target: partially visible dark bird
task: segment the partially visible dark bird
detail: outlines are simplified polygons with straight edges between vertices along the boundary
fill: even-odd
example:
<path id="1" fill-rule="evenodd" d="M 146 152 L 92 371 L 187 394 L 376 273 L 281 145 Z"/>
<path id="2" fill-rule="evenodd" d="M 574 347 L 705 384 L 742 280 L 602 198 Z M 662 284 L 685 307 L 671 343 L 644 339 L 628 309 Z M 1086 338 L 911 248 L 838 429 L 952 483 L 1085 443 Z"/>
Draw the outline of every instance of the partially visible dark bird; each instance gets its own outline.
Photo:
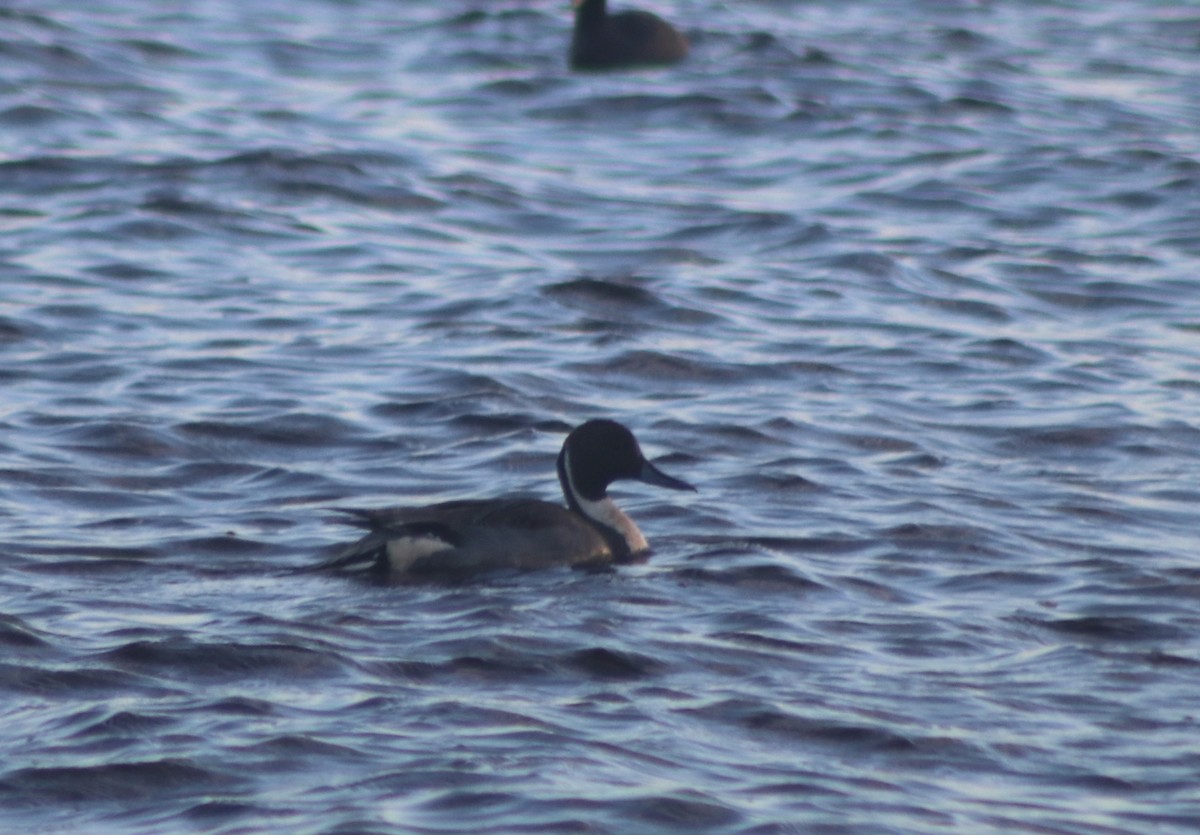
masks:
<path id="1" fill-rule="evenodd" d="M 618 69 L 638 66 L 671 64 L 680 61 L 689 53 L 689 43 L 685 36 L 665 20 L 649 12 L 638 10 L 629 10 L 608 14 L 606 0 L 575 0 L 575 22 L 570 51 L 570 64 L 573 69 L 584 70 Z"/>

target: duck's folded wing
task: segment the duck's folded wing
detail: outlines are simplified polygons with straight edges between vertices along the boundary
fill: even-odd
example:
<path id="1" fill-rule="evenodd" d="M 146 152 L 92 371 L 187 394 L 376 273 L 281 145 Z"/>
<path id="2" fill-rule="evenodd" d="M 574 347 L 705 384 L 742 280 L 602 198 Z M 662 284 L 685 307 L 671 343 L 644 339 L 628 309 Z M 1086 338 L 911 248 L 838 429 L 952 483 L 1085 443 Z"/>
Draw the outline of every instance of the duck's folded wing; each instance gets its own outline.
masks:
<path id="1" fill-rule="evenodd" d="M 400 506 L 374 509 L 350 508 L 332 508 L 333 512 L 345 514 L 335 521 L 372 531 L 379 532 L 401 530 L 414 525 L 437 525 L 449 526 L 460 524 L 478 514 L 481 508 L 488 502 L 464 500 L 447 502 L 421 507 Z"/>
<path id="2" fill-rule="evenodd" d="M 368 530 L 366 534 L 354 542 L 335 550 L 330 558 L 316 568 L 343 573 L 366 574 L 375 573 L 385 577 L 392 569 L 393 553 L 398 542 L 411 543 L 418 553 L 429 554 L 456 548 L 460 541 L 453 526 L 442 518 L 431 517 L 427 512 L 429 508 L 410 508 L 398 507 L 379 509 L 336 508 L 336 512 L 346 515 L 336 521 Z"/>

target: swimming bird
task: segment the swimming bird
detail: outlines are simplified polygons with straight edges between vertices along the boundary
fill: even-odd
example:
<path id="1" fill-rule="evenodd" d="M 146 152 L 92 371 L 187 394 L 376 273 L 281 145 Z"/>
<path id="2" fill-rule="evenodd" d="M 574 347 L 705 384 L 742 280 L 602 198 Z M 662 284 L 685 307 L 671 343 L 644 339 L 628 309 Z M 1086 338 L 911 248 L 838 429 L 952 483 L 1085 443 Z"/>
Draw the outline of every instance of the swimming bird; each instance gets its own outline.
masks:
<path id="1" fill-rule="evenodd" d="M 607 495 L 607 489 L 614 480 L 630 479 L 676 490 L 696 490 L 693 486 L 662 472 L 645 458 L 631 430 L 612 420 L 594 419 L 584 423 L 567 435 L 557 459 L 557 475 L 566 500 L 566 507 L 537 499 L 511 498 L 452 501 L 421 507 L 398 507 L 370 510 L 342 510 L 353 517 L 351 522 L 370 531 L 322 567 L 342 571 L 364 572 L 384 581 L 425 576 L 466 576 L 494 569 L 530 569 L 564 565 L 598 565 L 621 561 L 648 551 L 648 543 L 635 524 Z"/>
<path id="2" fill-rule="evenodd" d="M 659 65 L 676 63 L 688 55 L 689 43 L 685 36 L 665 20 L 649 12 L 638 10 L 629 10 L 608 14 L 605 0 L 575 0 L 575 21 L 569 56 L 572 69 L 613 69 L 643 65 Z"/>

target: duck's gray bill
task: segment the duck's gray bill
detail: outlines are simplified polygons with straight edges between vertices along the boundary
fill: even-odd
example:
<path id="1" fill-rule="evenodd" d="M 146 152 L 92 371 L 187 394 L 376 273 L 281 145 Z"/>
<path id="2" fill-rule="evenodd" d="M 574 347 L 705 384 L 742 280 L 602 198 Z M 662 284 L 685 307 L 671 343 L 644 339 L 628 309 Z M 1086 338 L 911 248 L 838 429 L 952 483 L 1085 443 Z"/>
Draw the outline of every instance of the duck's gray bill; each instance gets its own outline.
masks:
<path id="1" fill-rule="evenodd" d="M 695 487 L 681 480 L 665 474 L 648 461 L 644 461 L 638 479 L 645 483 L 671 489 L 696 491 Z"/>

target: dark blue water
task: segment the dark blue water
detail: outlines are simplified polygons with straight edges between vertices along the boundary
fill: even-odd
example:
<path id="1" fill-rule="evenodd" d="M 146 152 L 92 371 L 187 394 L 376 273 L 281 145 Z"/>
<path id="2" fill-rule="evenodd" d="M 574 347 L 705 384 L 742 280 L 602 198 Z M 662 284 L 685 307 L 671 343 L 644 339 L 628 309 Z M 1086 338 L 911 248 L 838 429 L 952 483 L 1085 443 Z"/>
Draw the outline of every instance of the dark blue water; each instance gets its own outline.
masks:
<path id="1" fill-rule="evenodd" d="M 29 0 L 0 7 L 0 829 L 45 832 L 1149 833 L 1200 827 L 1200 527 L 1200 10 L 1171 1 L 655 2 L 694 42 L 685 65 L 651 72 L 573 75 L 564 66 L 571 14 L 566 0 L 310 0 L 186 3 Z M 452 586 L 383 588 L 299 572 L 352 534 L 327 509 L 527 492 L 555 498 L 554 457 L 568 428 L 601 414 L 626 422 L 670 472 L 699 485 L 695 496 L 630 488 L 618 496 L 656 548 L 649 562 L 601 574 L 554 570 Z"/>

